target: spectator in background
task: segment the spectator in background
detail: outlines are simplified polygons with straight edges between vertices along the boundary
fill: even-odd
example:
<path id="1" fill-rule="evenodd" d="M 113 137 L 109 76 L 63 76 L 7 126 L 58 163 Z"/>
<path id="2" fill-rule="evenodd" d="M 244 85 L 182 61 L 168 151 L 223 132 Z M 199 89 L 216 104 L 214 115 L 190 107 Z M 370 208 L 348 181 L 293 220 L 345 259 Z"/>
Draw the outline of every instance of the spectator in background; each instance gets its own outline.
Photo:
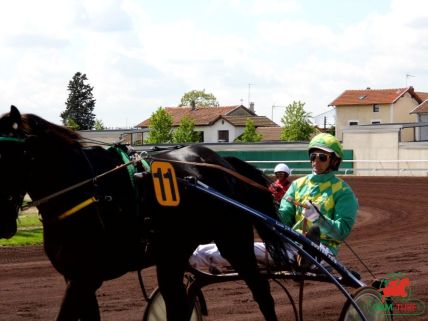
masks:
<path id="1" fill-rule="evenodd" d="M 273 196 L 275 201 L 278 205 L 281 201 L 282 198 L 288 189 L 290 185 L 290 182 L 288 178 L 290 175 L 290 171 L 289 167 L 285 164 L 284 163 L 280 163 L 275 166 L 274 172 L 276 179 L 269 187 L 269 189 Z"/>

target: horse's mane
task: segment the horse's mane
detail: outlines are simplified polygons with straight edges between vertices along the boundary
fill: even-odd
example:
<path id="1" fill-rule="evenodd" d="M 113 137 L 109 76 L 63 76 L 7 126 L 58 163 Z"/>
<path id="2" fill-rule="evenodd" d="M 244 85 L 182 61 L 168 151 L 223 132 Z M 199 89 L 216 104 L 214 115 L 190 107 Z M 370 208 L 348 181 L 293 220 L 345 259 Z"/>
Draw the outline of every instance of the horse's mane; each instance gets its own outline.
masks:
<path id="1" fill-rule="evenodd" d="M 31 136 L 43 137 L 48 139 L 51 141 L 59 142 L 63 143 L 67 145 L 80 145 L 81 135 L 76 132 L 69 129 L 63 126 L 57 125 L 50 122 L 36 115 L 32 114 L 23 114 L 22 119 L 21 128 L 24 134 Z"/>

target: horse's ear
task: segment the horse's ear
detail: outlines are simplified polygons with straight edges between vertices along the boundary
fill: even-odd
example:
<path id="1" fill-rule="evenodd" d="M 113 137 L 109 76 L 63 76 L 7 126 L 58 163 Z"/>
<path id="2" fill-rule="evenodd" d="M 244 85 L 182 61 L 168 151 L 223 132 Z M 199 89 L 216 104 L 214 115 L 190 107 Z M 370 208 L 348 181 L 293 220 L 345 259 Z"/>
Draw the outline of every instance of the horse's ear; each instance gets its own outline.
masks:
<path id="1" fill-rule="evenodd" d="M 13 105 L 11 105 L 10 114 L 10 116 L 14 118 L 15 119 L 21 119 L 21 115 L 17 107 Z"/>
<path id="2" fill-rule="evenodd" d="M 13 129 L 17 129 L 21 122 L 21 115 L 18 109 L 18 108 L 13 105 L 11 105 L 10 113 L 9 113 L 11 121 L 12 121 L 12 125 Z"/>

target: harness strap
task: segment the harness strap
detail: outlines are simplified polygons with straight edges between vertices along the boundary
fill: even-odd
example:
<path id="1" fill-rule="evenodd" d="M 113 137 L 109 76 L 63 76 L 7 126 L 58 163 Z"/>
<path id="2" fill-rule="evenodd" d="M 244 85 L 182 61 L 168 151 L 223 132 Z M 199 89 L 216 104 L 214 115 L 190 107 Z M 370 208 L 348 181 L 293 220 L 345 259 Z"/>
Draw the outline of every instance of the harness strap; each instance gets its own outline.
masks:
<path id="1" fill-rule="evenodd" d="M 11 142 L 24 143 L 25 141 L 25 139 L 24 138 L 12 137 L 6 137 L 2 136 L 1 138 L 0 136 L 0 141 L 6 141 Z"/>
<path id="2" fill-rule="evenodd" d="M 130 162 L 131 161 L 130 158 L 127 153 L 120 148 L 117 147 L 117 146 L 113 146 L 107 149 L 110 151 L 115 152 L 121 157 L 123 164 L 126 164 Z M 132 186 L 134 189 L 135 191 L 135 181 L 134 176 L 136 172 L 135 169 L 135 167 L 130 166 L 128 167 L 127 168 L 128 172 Z"/>
<path id="3" fill-rule="evenodd" d="M 58 220 L 62 220 L 68 217 L 84 208 L 97 201 L 95 197 L 92 197 L 84 201 L 79 204 L 68 210 L 62 214 L 58 216 Z"/>
<path id="4" fill-rule="evenodd" d="M 131 161 L 126 153 L 120 149 L 116 147 L 112 147 L 108 149 L 119 154 L 123 162 L 124 163 L 113 170 L 117 170 L 118 168 L 127 167 L 128 172 L 131 183 L 136 197 L 138 197 L 134 179 L 135 169 L 133 166 L 127 166 L 133 163 L 135 166 L 135 163 Z M 59 221 L 64 219 L 72 215 L 93 203 L 98 201 L 93 195 L 92 197 L 82 202 L 77 205 L 66 211 L 62 214 L 57 217 Z M 87 180 L 81 183 L 86 183 L 89 181 L 94 181 L 101 176 L 99 175 L 93 179 Z M 57 196 L 61 193 L 66 192 L 66 190 L 63 190 L 55 194 L 50 196 L 53 197 Z M 72 188 L 76 188 L 75 184 Z M 39 201 L 46 200 L 42 199 Z M 103 175 L 105 174 L 100 174 Z"/>

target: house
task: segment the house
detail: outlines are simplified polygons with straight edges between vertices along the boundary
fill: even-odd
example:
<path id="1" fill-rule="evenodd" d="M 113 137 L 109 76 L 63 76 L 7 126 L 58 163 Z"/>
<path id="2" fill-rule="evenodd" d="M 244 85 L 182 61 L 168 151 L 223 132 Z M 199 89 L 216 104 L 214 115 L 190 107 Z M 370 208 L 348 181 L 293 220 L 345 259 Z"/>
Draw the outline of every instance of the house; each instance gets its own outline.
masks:
<path id="1" fill-rule="evenodd" d="M 345 90 L 342 94 L 328 105 L 336 108 L 336 136 L 343 141 L 343 128 L 356 125 L 372 125 L 388 123 L 417 123 L 417 114 L 411 113 L 416 107 L 422 103 L 421 97 L 423 93 L 416 93 L 412 86 L 407 88 L 387 89 L 372 89 L 368 88 L 363 90 Z"/>
<path id="2" fill-rule="evenodd" d="M 280 142 L 281 140 L 281 136 L 283 128 L 281 127 L 257 127 L 256 130 L 257 133 L 262 135 L 262 141 L 265 142 Z"/>
<path id="3" fill-rule="evenodd" d="M 206 143 L 231 142 L 243 133 L 248 118 L 253 119 L 255 127 L 279 127 L 278 125 L 265 116 L 257 116 L 252 108 L 248 109 L 242 105 L 234 106 L 212 107 L 165 107 L 165 109 L 172 117 L 173 123 L 173 127 L 178 127 L 183 117 L 188 116 L 195 122 L 195 131 L 200 132 L 200 141 Z M 135 127 L 143 129 L 148 128 L 150 124 L 150 119 L 146 119 Z M 149 133 L 144 133 L 144 139 L 149 138 Z"/>
<path id="4" fill-rule="evenodd" d="M 412 114 L 416 115 L 417 119 L 417 122 L 421 124 L 424 123 L 428 123 L 428 93 L 421 93 L 417 92 L 418 96 L 423 100 L 416 108 L 411 111 L 411 115 Z M 416 133 L 417 139 L 417 140 L 422 141 L 428 141 L 428 126 L 423 126 L 418 129 L 418 132 Z"/>

